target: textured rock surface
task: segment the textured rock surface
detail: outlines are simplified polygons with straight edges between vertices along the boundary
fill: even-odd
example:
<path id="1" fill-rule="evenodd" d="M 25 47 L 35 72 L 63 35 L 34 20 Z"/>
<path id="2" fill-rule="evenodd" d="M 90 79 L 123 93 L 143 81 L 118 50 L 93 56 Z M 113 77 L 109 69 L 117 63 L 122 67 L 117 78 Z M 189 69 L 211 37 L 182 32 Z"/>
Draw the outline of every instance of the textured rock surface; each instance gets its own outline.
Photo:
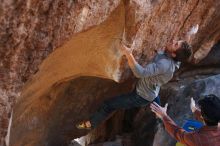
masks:
<path id="1" fill-rule="evenodd" d="M 117 75 L 114 71 L 117 66 L 117 50 L 115 50 L 115 43 L 119 42 L 115 40 L 121 36 L 124 25 L 124 11 L 121 4 L 104 23 L 85 32 L 76 35 L 64 45 L 53 52 L 42 64 L 38 73 L 31 79 L 29 81 L 25 87 L 20 99 L 15 107 L 14 115 L 20 115 L 14 117 L 13 120 L 15 124 L 12 125 L 11 145 L 21 145 L 24 143 L 34 143 L 36 145 L 46 145 L 47 143 L 50 145 L 61 145 L 65 142 L 63 137 L 66 137 L 65 140 L 69 139 L 73 137 L 80 136 L 75 133 L 75 135 L 69 135 L 69 137 L 61 136 L 63 140 L 59 140 L 58 136 L 62 133 L 70 133 L 67 131 L 61 133 L 57 131 L 55 136 L 53 130 L 59 128 L 51 123 L 48 124 L 44 121 L 47 116 L 52 116 L 50 112 L 55 101 L 56 101 L 56 97 L 51 94 L 49 98 L 45 98 L 57 84 L 82 76 L 94 76 L 112 79 L 117 81 Z M 68 125 L 73 128 L 62 127 L 61 129 L 70 129 L 74 134 L 74 123 L 78 122 L 72 119 L 74 116 L 69 120 L 71 114 L 63 118 L 70 122 Z M 27 131 L 31 130 L 28 138 L 25 132 L 22 137 L 21 134 L 17 137 L 18 133 L 22 133 L 27 130 Z M 49 119 L 55 123 L 55 119 L 62 113 L 55 112 L 55 118 Z M 84 101 L 74 102 L 78 104 L 78 106 L 83 107 L 80 103 Z M 46 140 L 42 133 L 49 134 Z M 33 140 L 36 135 L 41 136 L 41 138 Z M 28 123 L 36 125 L 30 128 Z M 82 112 L 75 109 L 76 114 Z M 58 99 L 65 99 L 61 95 Z M 91 95 L 91 92 L 85 91 L 86 93 Z M 45 131 L 48 126 L 50 127 L 48 131 Z M 22 142 L 18 144 L 18 138 Z M 68 111 L 68 108 L 61 111 Z M 43 129 L 39 130 L 39 125 Z M 60 107 L 66 107 L 65 104 Z M 114 52 L 115 57 L 112 57 Z M 78 93 L 79 90 L 74 90 Z M 61 122 L 61 117 L 60 120 L 57 124 Z M 31 122 L 36 121 L 36 124 Z M 52 136 L 48 133 L 53 133 Z M 90 99 L 94 100 L 94 97 Z M 20 122 L 25 121 L 27 122 Z"/>
<path id="2" fill-rule="evenodd" d="M 70 88 L 77 77 L 84 76 L 94 76 L 107 78 L 116 81 L 123 80 L 127 78 L 131 78 L 131 74 L 128 68 L 117 49 L 119 41 L 125 28 L 126 39 L 128 44 L 135 48 L 134 53 L 137 60 L 143 65 L 147 63 L 154 54 L 154 49 L 162 46 L 172 39 L 183 38 L 187 30 L 194 24 L 199 24 L 200 28 L 198 33 L 191 42 L 194 48 L 195 55 L 191 62 L 198 62 L 207 55 L 211 48 L 220 39 L 220 13 L 218 12 L 220 5 L 218 0 L 194 0 L 186 1 L 178 0 L 174 1 L 170 0 L 154 0 L 150 1 L 134 0 L 124 1 L 124 5 L 120 0 L 97 1 L 89 0 L 82 1 L 74 0 L 65 1 L 59 0 L 40 1 L 28 0 L 20 0 L 16 1 L 8 0 L 3 0 L 0 5 L 0 80 L 0 122 L 1 146 L 5 137 L 12 104 L 17 100 L 14 110 L 14 114 L 11 133 L 12 145 L 42 145 L 46 143 L 50 145 L 56 143 L 57 139 L 57 145 L 66 144 L 71 136 L 76 137 L 86 134 L 86 131 L 80 132 L 71 129 L 70 122 L 74 119 L 73 124 L 79 120 L 88 117 L 91 113 L 92 104 L 97 104 L 111 95 L 119 95 L 122 91 L 129 92 L 131 82 L 127 83 L 120 90 L 112 89 L 120 85 L 101 79 L 94 79 L 94 83 L 89 86 L 84 88 L 84 82 L 78 81 L 77 85 L 85 90 L 76 91 L 67 96 L 65 91 Z M 199 69 L 193 72 L 193 68 L 189 65 L 181 70 L 176 78 L 182 79 L 193 74 L 201 73 Z M 69 106 L 65 107 L 68 102 L 64 99 L 73 95 L 78 95 L 82 91 L 88 102 L 84 102 L 80 96 L 81 102 L 77 104 L 77 98 L 72 101 Z M 77 111 L 74 111 L 74 106 L 87 107 L 91 107 L 90 109 L 80 111 L 80 116 Z M 108 93 L 96 88 L 102 81 Z M 207 65 L 206 74 L 213 70 L 218 73 L 217 69 Z M 65 129 L 70 130 L 70 134 L 67 137 Z M 95 94 L 91 94 L 89 89 L 93 90 Z M 216 58 L 212 65 L 219 61 Z M 67 112 L 76 112 L 67 118 L 71 114 Z M 49 130 L 59 131 L 57 133 Z M 109 135 L 103 133 L 104 137 Z M 68 122 L 63 125 L 61 122 Z M 120 128 L 114 132 L 119 132 Z M 102 128 L 96 131 L 102 131 Z M 40 133 L 44 130 L 44 134 Z"/>
<path id="3" fill-rule="evenodd" d="M 63 83 L 58 85 L 51 91 L 49 95 L 42 97 L 40 101 L 36 102 L 35 100 L 35 107 L 33 106 L 31 107 L 33 112 L 29 112 L 29 114 L 23 113 L 19 116 L 20 118 L 15 117 L 14 121 L 18 122 L 12 126 L 11 145 L 23 145 L 27 144 L 32 145 L 46 145 L 57 146 L 66 145 L 74 138 L 85 135 L 89 131 L 79 131 L 75 128 L 74 124 L 80 120 L 87 119 L 90 114 L 101 104 L 103 100 L 115 95 L 117 93 L 124 93 L 129 91 L 129 87 L 125 88 L 126 83 L 119 85 L 114 82 L 109 80 L 105 80 L 93 77 L 81 77 L 83 78 L 78 78 L 72 81 Z M 112 134 L 120 130 L 120 128 L 109 125 L 106 128 L 103 124 L 102 131 L 95 131 L 93 132 L 95 136 L 102 140 L 106 139 L 106 135 L 110 136 L 111 132 L 105 133 L 111 129 Z M 118 119 L 115 123 L 115 125 L 122 125 L 118 123 L 122 120 Z M 20 121 L 26 120 L 23 122 L 19 122 Z M 28 104 L 27 102 L 24 103 Z"/>
<path id="4" fill-rule="evenodd" d="M 21 89 L 24 84 L 29 78 L 32 75 L 38 71 L 39 64 L 56 48 L 60 46 L 74 34 L 87 29 L 104 21 L 120 2 L 116 0 L 114 1 L 80 1 L 76 0 L 64 1 L 59 0 L 47 1 L 22 0 L 18 1 L 5 0 L 0 3 L 0 36 L 1 40 L 0 45 L 0 76 L 1 80 L 0 85 L 0 108 L 1 114 L 0 122 L 1 124 L 0 129 L 1 145 L 3 145 L 3 141 L 2 137 L 6 136 L 6 131 L 8 123 L 8 116 L 11 111 L 11 104 L 13 104 L 15 99 L 20 96 Z"/>

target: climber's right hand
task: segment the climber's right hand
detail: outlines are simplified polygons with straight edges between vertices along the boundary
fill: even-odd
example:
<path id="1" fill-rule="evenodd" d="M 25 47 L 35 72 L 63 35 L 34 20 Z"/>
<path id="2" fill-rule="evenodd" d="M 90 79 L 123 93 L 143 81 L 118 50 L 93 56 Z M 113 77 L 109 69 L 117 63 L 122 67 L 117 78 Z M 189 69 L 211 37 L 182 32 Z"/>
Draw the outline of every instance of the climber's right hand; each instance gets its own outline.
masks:
<path id="1" fill-rule="evenodd" d="M 128 47 L 122 42 L 121 43 L 120 48 L 121 52 L 125 55 L 130 54 L 132 53 L 132 49 Z"/>

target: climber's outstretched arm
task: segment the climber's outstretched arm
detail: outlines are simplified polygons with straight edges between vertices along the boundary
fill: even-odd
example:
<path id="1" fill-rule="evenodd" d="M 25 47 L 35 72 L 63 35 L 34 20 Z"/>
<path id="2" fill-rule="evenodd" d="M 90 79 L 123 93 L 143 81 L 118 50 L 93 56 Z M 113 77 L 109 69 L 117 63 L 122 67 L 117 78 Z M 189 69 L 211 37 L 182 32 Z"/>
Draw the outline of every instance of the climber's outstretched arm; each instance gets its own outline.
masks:
<path id="1" fill-rule="evenodd" d="M 153 76 L 164 73 L 168 70 L 170 66 L 169 65 L 169 61 L 162 59 L 156 63 L 151 63 L 149 64 L 145 67 L 143 67 L 137 62 L 132 54 L 132 49 L 127 47 L 126 46 L 122 44 L 120 49 L 125 56 L 126 54 L 126 57 L 128 61 L 129 66 L 131 69 L 133 73 L 137 78 L 141 78 Z"/>
<path id="2" fill-rule="evenodd" d="M 134 75 L 139 78 L 141 75 L 140 76 L 141 72 L 140 74 L 141 71 L 136 70 L 135 68 L 139 68 L 139 70 L 142 70 L 142 66 L 138 64 L 138 63 L 135 59 L 132 53 L 132 49 L 130 48 L 129 48 L 122 43 L 121 44 L 120 49 L 123 54 L 124 55 L 125 55 L 128 61 L 129 66 L 131 69 Z"/>

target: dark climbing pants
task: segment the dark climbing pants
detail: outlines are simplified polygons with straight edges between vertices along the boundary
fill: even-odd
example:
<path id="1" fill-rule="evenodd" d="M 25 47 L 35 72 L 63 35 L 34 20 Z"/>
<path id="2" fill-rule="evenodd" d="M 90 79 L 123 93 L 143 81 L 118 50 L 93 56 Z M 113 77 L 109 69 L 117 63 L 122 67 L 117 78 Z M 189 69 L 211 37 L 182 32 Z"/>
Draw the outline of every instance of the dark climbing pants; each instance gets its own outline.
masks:
<path id="1" fill-rule="evenodd" d="M 128 109 L 136 107 L 143 107 L 147 105 L 152 102 L 146 100 L 137 94 L 136 91 L 131 92 L 131 93 L 118 96 L 117 96 L 105 101 L 102 105 L 97 111 L 95 114 L 94 113 L 90 119 L 90 123 L 91 121 L 92 128 L 95 128 L 106 118 L 114 111 L 118 109 Z M 160 100 L 159 96 L 154 99 L 155 103 L 156 101 L 160 106 Z"/>

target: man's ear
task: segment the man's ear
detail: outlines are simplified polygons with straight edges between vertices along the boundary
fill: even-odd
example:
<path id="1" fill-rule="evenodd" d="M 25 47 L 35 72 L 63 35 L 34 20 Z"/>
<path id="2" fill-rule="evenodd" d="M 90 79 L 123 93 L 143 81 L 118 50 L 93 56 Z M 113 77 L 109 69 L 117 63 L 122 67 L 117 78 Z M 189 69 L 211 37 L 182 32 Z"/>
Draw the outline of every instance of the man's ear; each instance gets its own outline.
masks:
<path id="1" fill-rule="evenodd" d="M 171 55 L 172 57 L 176 57 L 176 53 L 171 53 Z"/>

